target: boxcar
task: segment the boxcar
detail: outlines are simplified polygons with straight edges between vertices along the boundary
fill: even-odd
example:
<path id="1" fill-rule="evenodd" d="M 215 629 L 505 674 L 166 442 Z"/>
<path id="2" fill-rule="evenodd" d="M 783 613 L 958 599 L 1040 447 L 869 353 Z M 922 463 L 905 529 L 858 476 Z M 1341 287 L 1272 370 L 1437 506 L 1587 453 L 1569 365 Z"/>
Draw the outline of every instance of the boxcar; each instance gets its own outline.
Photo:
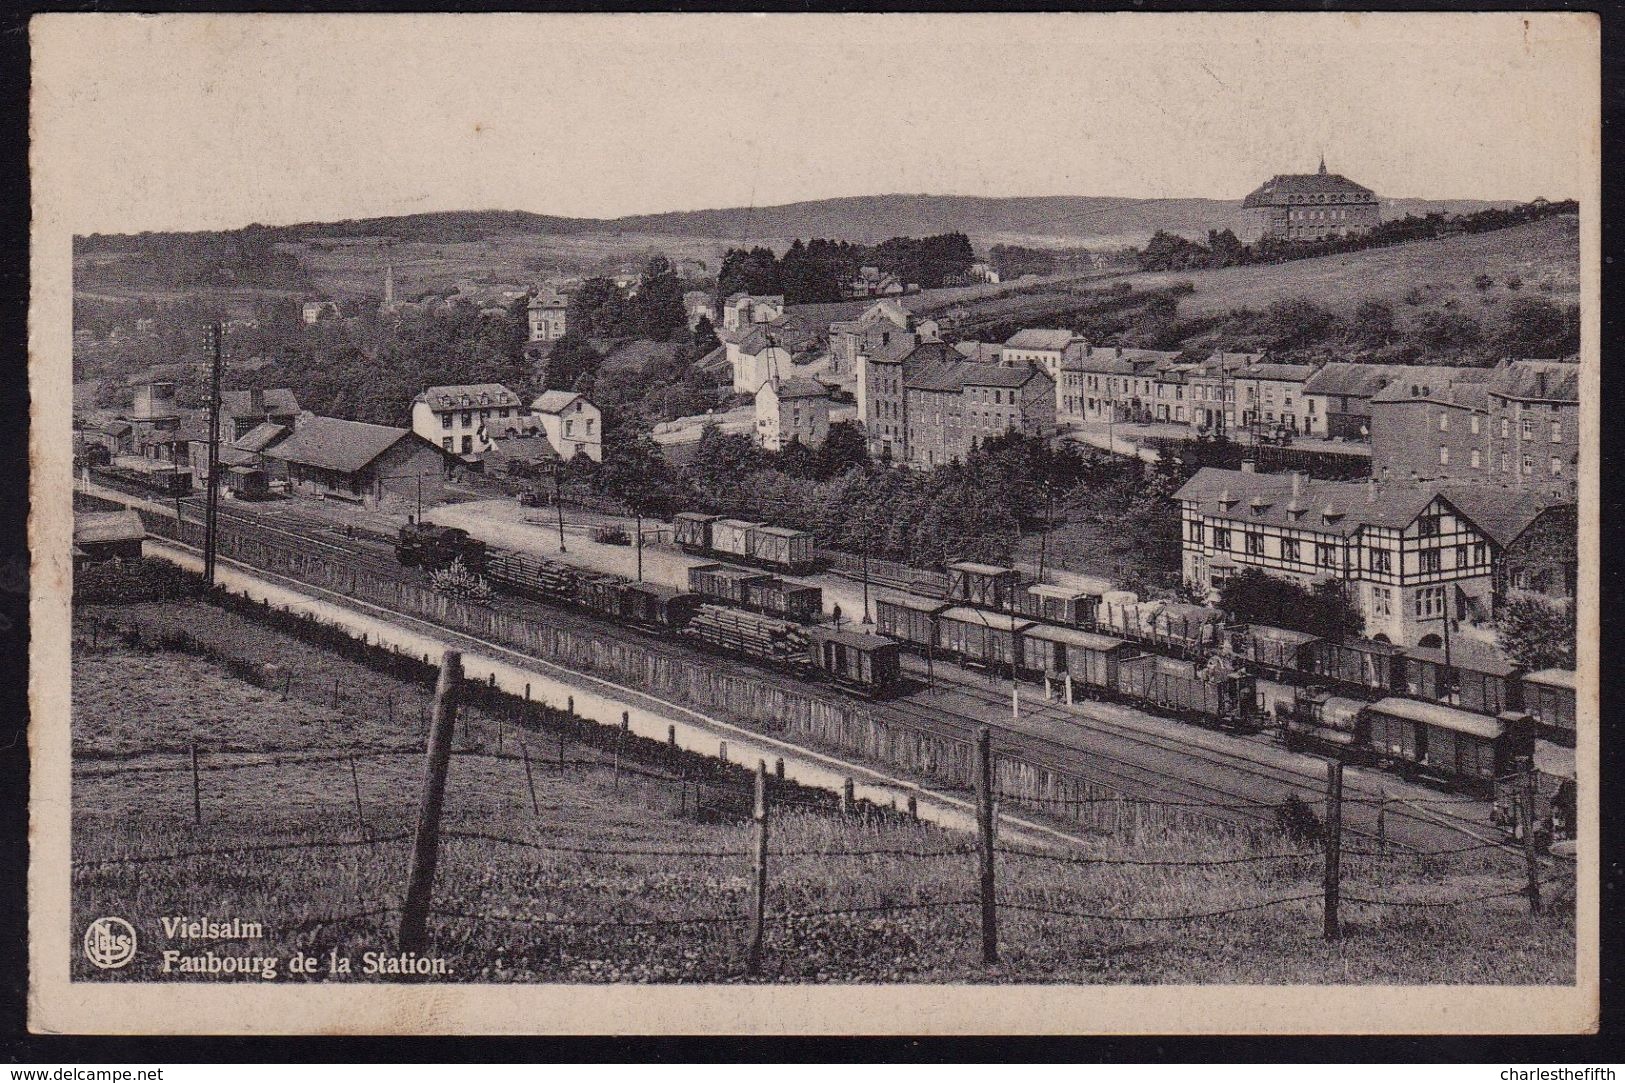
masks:
<path id="1" fill-rule="evenodd" d="M 1021 574 L 1012 568 L 972 562 L 958 562 L 948 566 L 948 596 L 950 600 L 1002 611 L 1011 609 L 1020 590 Z"/>
<path id="2" fill-rule="evenodd" d="M 1537 846 L 1548 846 L 1553 842 L 1573 839 L 1575 834 L 1576 790 L 1576 767 L 1574 750 L 1537 738 L 1533 743 L 1531 761 L 1527 766 L 1533 772 L 1534 792 L 1534 815 Z M 1529 773 L 1522 768 L 1499 777 L 1495 782 L 1491 821 L 1515 841 L 1522 841 L 1524 828 L 1522 808 L 1528 796 Z"/>
<path id="3" fill-rule="evenodd" d="M 900 644 L 884 637 L 853 631 L 816 627 L 808 630 L 814 666 L 837 682 L 867 694 L 878 695 L 896 688 L 901 681 Z"/>
<path id="4" fill-rule="evenodd" d="M 876 629 L 880 635 L 896 640 L 924 653 L 933 649 L 936 642 L 935 618 L 937 614 L 948 607 L 940 602 L 911 597 L 879 598 L 875 600 Z"/>
<path id="5" fill-rule="evenodd" d="M 1192 719 L 1235 725 L 1255 721 L 1253 679 L 1250 675 L 1234 672 L 1210 672 L 1193 662 L 1159 655 L 1141 655 L 1123 658 L 1118 665 L 1118 692 L 1144 704 Z"/>
<path id="6" fill-rule="evenodd" d="M 804 622 L 816 620 L 822 613 L 822 588 L 764 575 L 747 581 L 744 585 L 746 607 Z"/>
<path id="7" fill-rule="evenodd" d="M 1087 627 L 1093 623 L 1100 596 L 1084 590 L 1042 583 L 1029 586 L 1017 593 L 1017 610 L 1024 615 L 1053 624 L 1076 628 Z"/>
<path id="8" fill-rule="evenodd" d="M 1015 660 L 1015 649 L 1020 636 L 1032 623 L 1022 618 L 965 607 L 951 607 L 936 616 L 936 646 L 947 653 L 958 656 L 967 664 L 992 666 L 998 668 L 1009 667 Z"/>
<path id="9" fill-rule="evenodd" d="M 1130 638 L 1180 650 L 1194 650 L 1212 647 L 1218 643 L 1222 629 L 1222 615 L 1217 609 L 1175 602 L 1152 601 L 1118 605 L 1107 604 L 1101 607 L 1100 623 L 1109 630 Z"/>
<path id="10" fill-rule="evenodd" d="M 673 537 L 676 544 L 681 548 L 691 553 L 701 553 L 709 551 L 712 547 L 711 526 L 720 516 L 689 512 L 682 512 L 673 517 Z"/>
<path id="11" fill-rule="evenodd" d="M 1547 669 L 1524 675 L 1521 684 L 1523 710 L 1530 715 L 1543 732 L 1558 743 L 1574 748 L 1576 727 L 1576 684 L 1573 670 Z"/>
<path id="12" fill-rule="evenodd" d="M 1391 644 L 1369 639 L 1350 639 L 1338 640 L 1322 639 L 1310 648 L 1311 672 L 1327 679 L 1377 692 L 1389 693 L 1400 689 L 1403 672 L 1403 650 Z"/>
<path id="13" fill-rule="evenodd" d="M 711 523 L 711 551 L 747 560 L 754 558 L 754 543 L 755 533 L 761 524 L 735 519 L 717 519 Z"/>
<path id="14" fill-rule="evenodd" d="M 813 537 L 809 532 L 774 526 L 761 526 L 754 531 L 751 556 L 765 565 L 778 569 L 793 572 L 800 572 L 814 568 L 813 547 Z"/>
<path id="15" fill-rule="evenodd" d="M 1248 624 L 1230 629 L 1226 639 L 1232 654 L 1248 663 L 1281 673 L 1291 671 L 1306 672 L 1310 670 L 1314 651 L 1321 639 L 1307 633 L 1258 624 Z"/>
<path id="16" fill-rule="evenodd" d="M 720 564 L 706 564 L 690 567 L 688 574 L 689 589 L 709 600 L 714 600 L 730 606 L 746 606 L 748 599 L 748 587 L 754 582 L 771 578 L 764 573 L 742 569 Z"/>
<path id="17" fill-rule="evenodd" d="M 1514 709 L 1519 705 L 1518 668 L 1497 651 L 1469 642 L 1458 645 L 1452 652 L 1448 668 L 1443 650 L 1417 647 L 1409 649 L 1404 658 L 1404 690 L 1410 695 L 1429 700 L 1451 704 L 1470 711 L 1491 715 Z"/>
<path id="18" fill-rule="evenodd" d="M 1364 701 L 1335 695 L 1318 690 L 1299 689 L 1294 702 L 1283 719 L 1282 738 L 1287 747 L 1294 750 L 1308 750 L 1356 763 L 1370 760 L 1370 729 Z"/>
<path id="19" fill-rule="evenodd" d="M 662 629 L 677 629 L 683 627 L 697 613 L 703 599 L 697 594 L 651 583 L 626 583 L 621 589 L 619 597 L 620 616 L 631 623 Z"/>
<path id="20" fill-rule="evenodd" d="M 1364 713 L 1370 728 L 1370 744 L 1376 754 L 1418 773 L 1483 796 L 1492 796 L 1496 778 L 1505 773 L 1511 760 L 1520 750 L 1520 736 L 1513 720 L 1482 715 L 1441 704 L 1391 697 L 1367 706 Z"/>
<path id="21" fill-rule="evenodd" d="M 1025 670 L 1057 679 L 1070 678 L 1073 683 L 1095 689 L 1116 689 L 1118 680 L 1118 663 L 1132 650 L 1124 640 L 1073 629 L 1036 624 L 1021 635 L 1022 665 Z"/>

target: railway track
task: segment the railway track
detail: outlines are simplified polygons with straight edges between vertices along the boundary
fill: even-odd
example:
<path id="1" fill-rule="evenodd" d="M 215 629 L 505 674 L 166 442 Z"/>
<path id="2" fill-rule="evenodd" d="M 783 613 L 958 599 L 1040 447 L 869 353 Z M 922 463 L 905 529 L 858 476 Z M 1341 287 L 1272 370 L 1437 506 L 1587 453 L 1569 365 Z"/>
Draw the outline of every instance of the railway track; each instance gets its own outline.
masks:
<path id="1" fill-rule="evenodd" d="M 1068 743 L 996 719 L 1009 700 L 966 676 L 955 676 L 946 664 L 935 680 L 952 686 L 953 694 L 991 708 L 985 715 L 973 714 L 940 699 L 925 703 L 907 696 L 870 704 L 869 709 L 905 724 L 971 742 L 981 724 L 989 725 L 1002 749 L 1093 781 L 1130 799 L 1190 801 L 1195 812 L 1241 823 L 1274 823 L 1274 806 L 1289 793 L 1306 795 L 1312 805 L 1325 783 L 1321 776 L 1153 733 L 1145 728 L 1108 721 L 1029 699 L 1023 713 L 1034 721 L 1064 726 L 1083 739 Z M 295 519 L 269 524 L 262 514 L 221 508 L 222 528 L 318 547 L 338 560 L 394 577 L 421 576 L 397 564 L 391 546 L 379 540 L 341 536 L 330 523 Z M 501 607 L 532 616 L 542 613 L 553 623 L 694 660 L 730 674 L 760 676 L 763 667 L 701 650 L 666 636 L 628 627 L 547 603 L 502 596 Z M 1417 845 L 1398 836 L 1419 835 L 1428 840 L 1439 838 L 1451 826 L 1440 819 L 1457 819 L 1466 834 L 1469 822 L 1448 815 L 1423 817 L 1393 799 L 1387 805 L 1389 843 L 1422 852 L 1435 847 Z M 1345 810 L 1345 831 L 1375 839 L 1376 805 L 1350 803 Z M 196 503 L 178 502 L 188 536 L 202 530 L 202 508 Z M 782 673 L 778 678 L 808 692 L 827 693 L 829 689 Z M 172 506 L 142 498 L 152 511 L 170 511 Z M 1366 801 L 1370 799 L 1363 786 L 1349 786 Z M 1049 816 L 1063 822 L 1070 817 L 1050 811 Z"/>

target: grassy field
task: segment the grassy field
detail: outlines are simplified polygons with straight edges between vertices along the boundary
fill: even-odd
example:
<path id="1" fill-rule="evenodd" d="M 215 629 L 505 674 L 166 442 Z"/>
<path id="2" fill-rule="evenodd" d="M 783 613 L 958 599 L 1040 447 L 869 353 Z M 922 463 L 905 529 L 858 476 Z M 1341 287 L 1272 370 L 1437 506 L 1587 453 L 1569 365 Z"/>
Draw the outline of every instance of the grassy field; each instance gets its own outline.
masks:
<path id="1" fill-rule="evenodd" d="M 319 980 L 287 974 L 284 961 L 298 951 L 324 959 L 331 950 L 355 959 L 351 980 L 365 980 L 363 952 L 391 950 L 419 785 L 419 756 L 395 751 L 421 739 L 421 716 L 408 707 L 382 717 L 378 700 L 415 705 L 425 692 L 201 603 L 160 603 L 118 614 L 150 643 L 183 626 L 215 657 L 139 644 L 79 621 L 74 683 L 76 915 L 123 914 L 148 947 L 278 958 L 277 980 Z M 984 969 L 977 956 L 974 863 L 966 837 L 889 816 L 842 817 L 823 809 L 781 805 L 773 814 L 766 979 L 789 981 L 1321 982 L 1557 983 L 1573 980 L 1573 917 L 1563 905 L 1532 919 L 1516 896 L 1418 910 L 1347 905 L 1347 936 L 1333 945 L 1318 939 L 1320 857 L 1273 833 L 1199 833 L 1126 821 L 1122 832 L 1090 838 L 1071 851 L 1000 855 L 1001 965 Z M 501 756 L 493 755 L 492 722 L 476 715 L 452 765 L 430 947 L 451 980 L 608 982 L 740 981 L 751 834 L 741 776 L 694 789 L 643 773 L 613 773 L 601 753 L 573 745 L 559 771 L 552 734 L 525 734 L 537 796 L 534 810 L 511 727 Z M 1415 901 L 1476 898 L 1517 887 L 1516 864 L 1495 850 L 1439 859 L 1348 857 L 1344 874 L 1349 896 Z M 179 914 L 264 922 L 265 940 L 165 943 L 160 918 Z M 102 972 L 75 958 L 78 978 L 167 981 L 156 951 L 144 951 L 128 969 Z M 186 747 L 200 747 L 202 824 L 194 827 Z M 262 663 L 272 658 L 301 674 L 286 702 Z M 1293 902 L 1209 919 L 1196 916 L 1280 899 Z M 1001 845 L 1030 851 L 1034 844 L 1012 836 Z M 1184 919 L 1122 923 L 1123 915 Z"/>
<path id="2" fill-rule="evenodd" d="M 1219 314 L 1242 306 L 1260 311 L 1279 298 L 1299 296 L 1341 315 L 1349 315 L 1362 300 L 1388 300 L 1400 315 L 1457 302 L 1463 312 L 1481 319 L 1492 316 L 1496 306 L 1517 295 L 1542 297 L 1561 304 L 1576 303 L 1579 291 L 1578 219 L 1574 217 L 1555 217 L 1491 232 L 1459 235 L 1356 252 L 1274 264 L 1212 270 L 1131 274 L 1121 279 L 1137 289 L 1155 288 L 1176 281 L 1192 281 L 1196 291 L 1180 301 L 1181 316 Z M 1494 282 L 1486 291 L 1476 290 L 1473 280 L 1479 274 L 1488 274 Z M 1413 289 L 1417 291 L 1414 305 L 1406 297 Z"/>

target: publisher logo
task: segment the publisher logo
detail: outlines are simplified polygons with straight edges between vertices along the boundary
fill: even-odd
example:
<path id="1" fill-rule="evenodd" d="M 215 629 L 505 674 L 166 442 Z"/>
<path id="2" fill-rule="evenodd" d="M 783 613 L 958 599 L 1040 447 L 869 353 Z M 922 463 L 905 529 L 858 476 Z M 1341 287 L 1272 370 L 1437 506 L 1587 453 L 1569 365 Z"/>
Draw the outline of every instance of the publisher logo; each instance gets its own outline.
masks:
<path id="1" fill-rule="evenodd" d="M 87 959 L 100 969 L 118 969 L 128 964 L 134 957 L 136 950 L 136 932 L 126 920 L 115 917 L 102 917 L 92 922 L 87 929 L 84 938 L 84 951 Z"/>

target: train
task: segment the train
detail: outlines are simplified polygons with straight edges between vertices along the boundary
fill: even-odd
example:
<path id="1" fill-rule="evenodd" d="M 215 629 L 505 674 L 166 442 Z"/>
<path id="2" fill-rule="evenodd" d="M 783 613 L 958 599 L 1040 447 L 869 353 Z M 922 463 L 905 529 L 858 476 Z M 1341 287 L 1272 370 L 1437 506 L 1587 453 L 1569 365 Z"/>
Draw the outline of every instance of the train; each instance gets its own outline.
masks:
<path id="1" fill-rule="evenodd" d="M 193 490 L 193 478 L 189 470 L 169 463 L 130 456 L 118 456 L 108 465 L 88 465 L 87 470 L 99 480 L 112 483 L 115 488 L 127 489 L 133 487 L 144 492 L 170 497 L 189 495 Z"/>
<path id="2" fill-rule="evenodd" d="M 1013 569 L 975 563 L 950 564 L 947 598 L 881 598 L 875 611 L 878 632 L 919 653 L 1025 678 L 1041 678 L 1070 702 L 1077 696 L 1125 702 L 1205 725 L 1243 732 L 1273 731 L 1287 746 L 1370 765 L 1481 798 L 1494 798 L 1506 777 L 1522 774 L 1545 748 L 1545 762 L 1554 762 L 1575 744 L 1574 674 L 1560 669 L 1527 673 L 1469 642 L 1457 645 L 1448 660 L 1438 648 L 1402 648 L 1372 639 L 1329 640 L 1290 629 L 1230 622 L 1217 609 L 1174 602 L 1142 602 L 1103 583 L 1093 590 L 1024 583 Z"/>
<path id="3" fill-rule="evenodd" d="M 691 554 L 731 560 L 791 574 L 805 574 L 819 568 L 814 553 L 814 539 L 812 533 L 762 523 L 692 512 L 682 512 L 673 518 L 673 541 L 684 551 Z"/>
<path id="4" fill-rule="evenodd" d="M 395 554 L 401 565 L 438 571 L 458 561 L 504 593 L 568 607 L 652 633 L 679 638 L 720 654 L 738 657 L 804 678 L 825 680 L 868 699 L 895 694 L 903 685 L 900 644 L 884 637 L 813 623 L 820 615 L 821 591 L 770 576 L 711 564 L 695 570 L 705 590 L 685 590 L 594 571 L 529 554 L 486 545 L 460 529 L 413 522 L 401 528 Z"/>

